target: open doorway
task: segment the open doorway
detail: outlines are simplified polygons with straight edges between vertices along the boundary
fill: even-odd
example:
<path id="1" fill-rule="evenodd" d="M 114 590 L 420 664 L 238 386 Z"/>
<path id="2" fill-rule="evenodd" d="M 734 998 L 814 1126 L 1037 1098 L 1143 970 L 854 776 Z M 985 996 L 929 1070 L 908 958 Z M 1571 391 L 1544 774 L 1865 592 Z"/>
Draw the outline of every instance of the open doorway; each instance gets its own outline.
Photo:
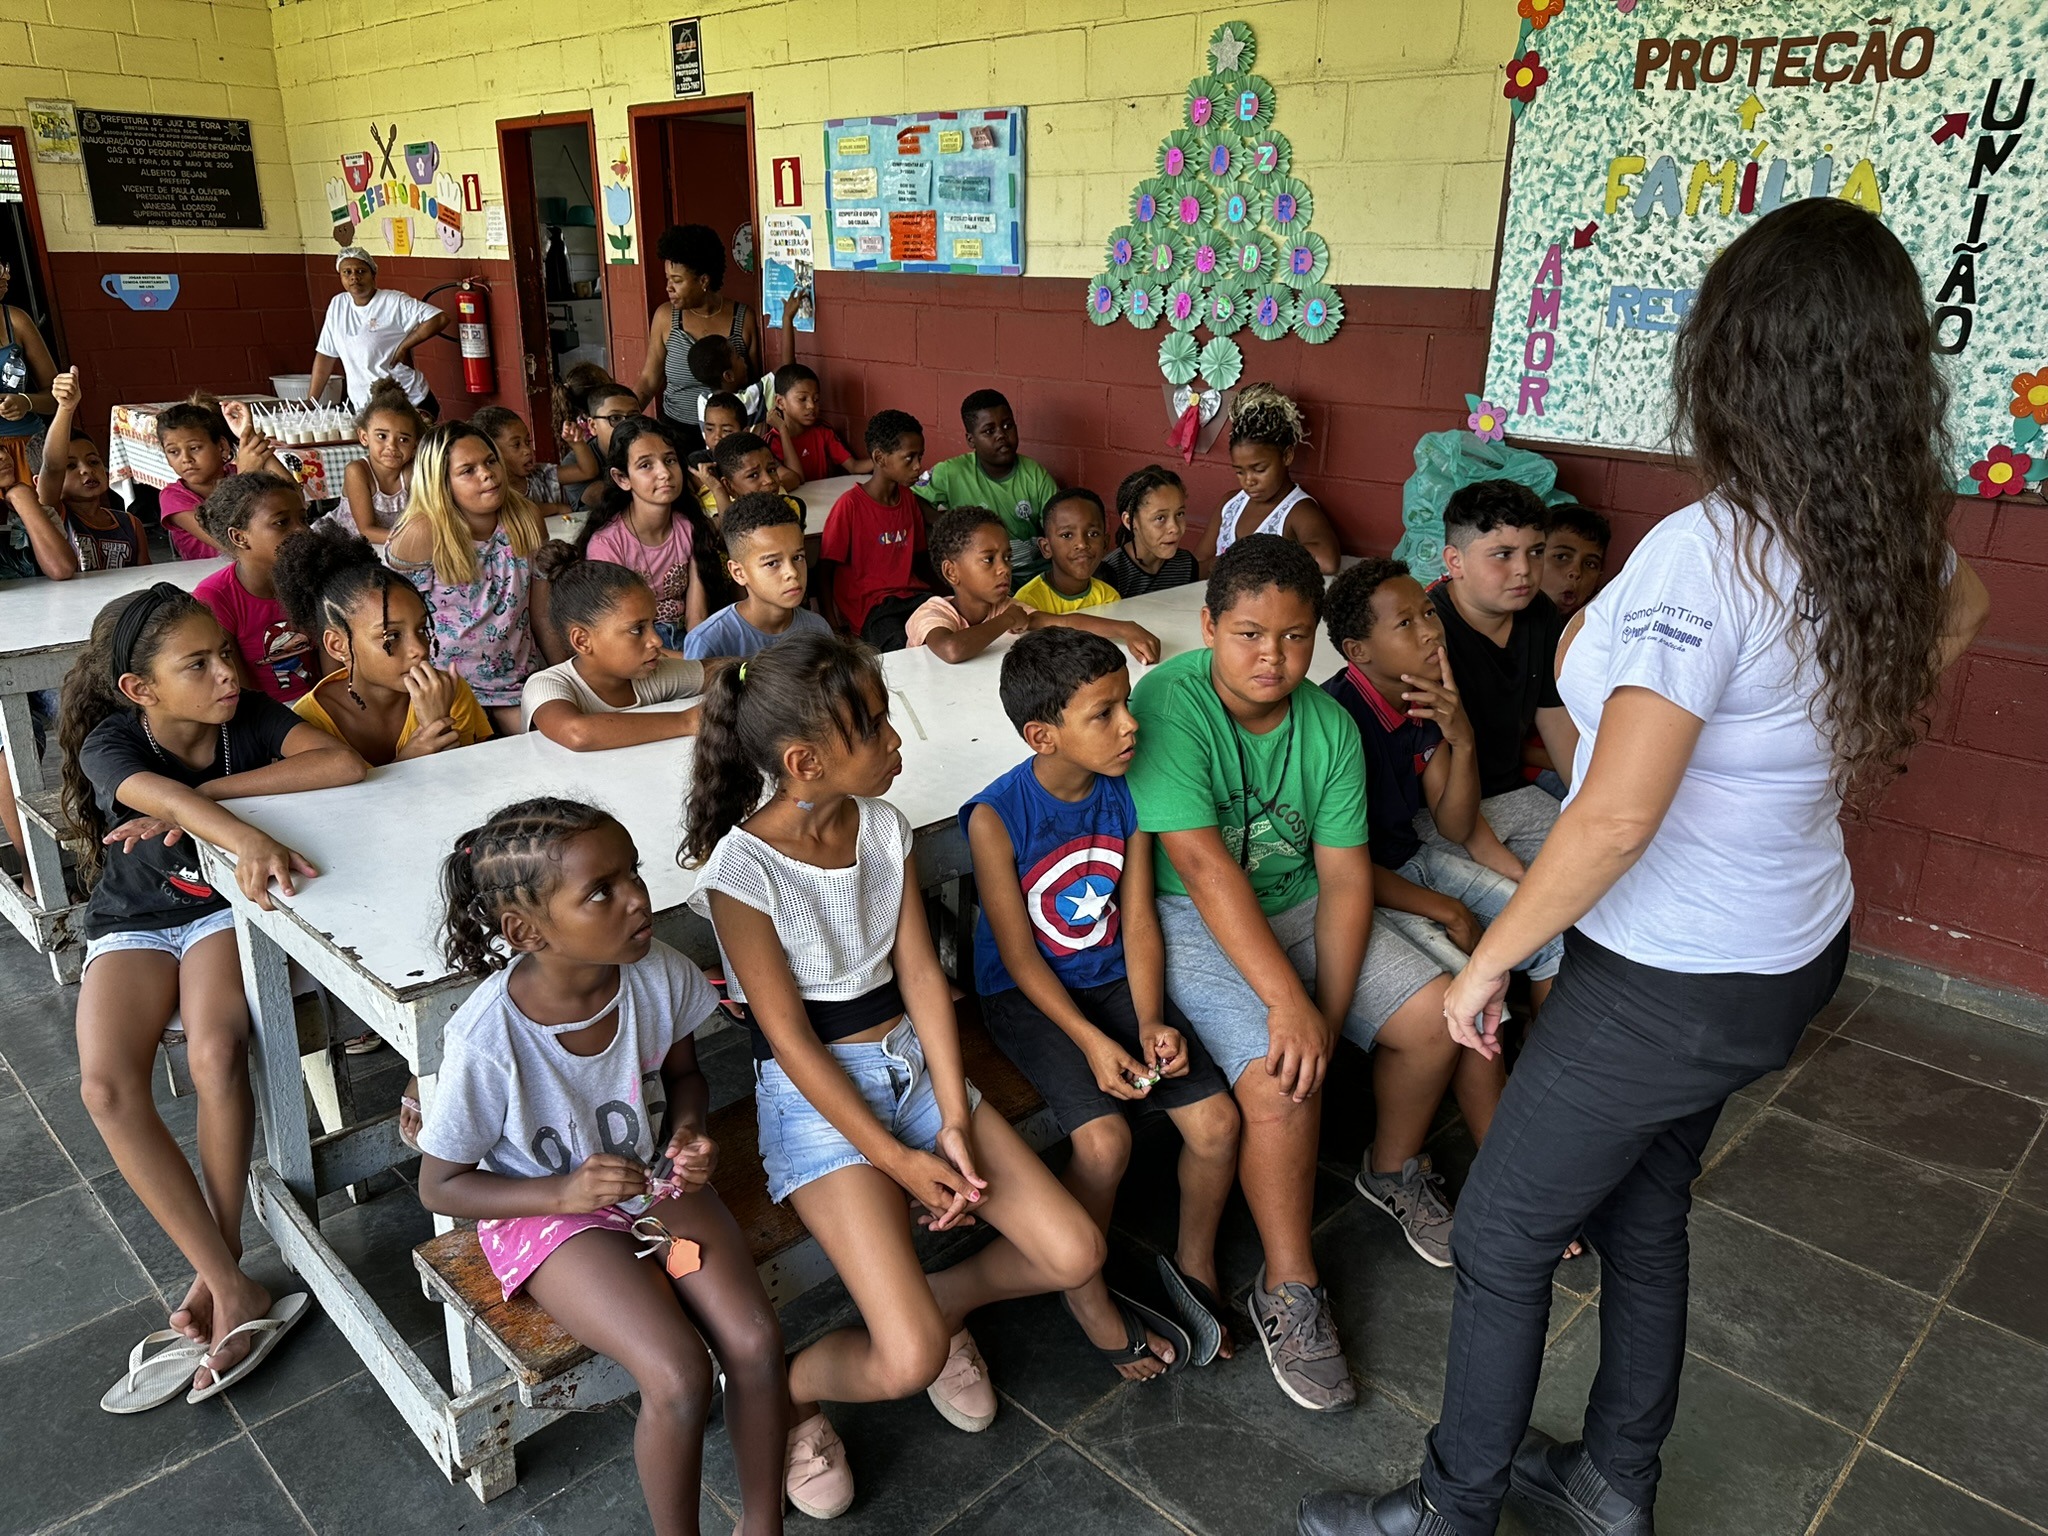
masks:
<path id="1" fill-rule="evenodd" d="M 654 248 L 660 234 L 674 224 L 703 224 L 715 230 L 725 244 L 728 262 L 723 294 L 760 313 L 760 256 L 751 95 L 737 95 L 630 107 L 629 112 L 640 230 L 646 255 L 642 268 L 648 312 L 665 301 L 664 272 Z"/>
<path id="2" fill-rule="evenodd" d="M 537 450 L 548 459 L 558 454 L 552 399 L 553 384 L 577 364 L 587 362 L 611 370 L 606 275 L 597 194 L 595 138 L 589 113 L 507 120 L 498 124 L 508 235 L 512 256 L 529 412 Z"/>
<path id="3" fill-rule="evenodd" d="M 62 335 L 55 310 L 44 237 L 30 164 L 26 133 L 22 129 L 0 127 L 0 264 L 6 264 L 10 275 L 0 295 L 0 302 L 24 311 L 33 319 L 61 365 L 64 354 Z"/>

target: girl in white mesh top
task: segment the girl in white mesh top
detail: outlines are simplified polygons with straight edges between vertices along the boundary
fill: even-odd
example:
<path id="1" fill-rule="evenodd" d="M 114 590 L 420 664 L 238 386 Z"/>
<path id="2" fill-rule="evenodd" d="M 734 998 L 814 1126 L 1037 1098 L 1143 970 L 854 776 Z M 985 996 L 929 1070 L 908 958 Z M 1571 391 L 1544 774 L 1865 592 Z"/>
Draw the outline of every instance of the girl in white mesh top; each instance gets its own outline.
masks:
<path id="1" fill-rule="evenodd" d="M 912 867 L 910 826 L 881 796 L 900 770 L 900 739 L 888 722 L 886 687 L 870 651 L 839 636 L 800 634 L 717 675 L 703 704 L 684 848 L 704 876 L 691 904 L 714 922 L 732 997 L 741 1002 L 754 1040 L 761 1156 L 772 1199 L 788 1199 L 845 1281 L 865 1324 L 826 1335 L 789 1362 L 792 1421 L 787 1486 L 792 1503 L 815 1518 L 839 1514 L 854 1496 L 844 1447 L 819 1409 L 820 1400 L 878 1402 L 925 1389 L 943 1416 L 961 1430 L 980 1431 L 994 1419 L 996 1400 L 964 1317 L 999 1299 L 1069 1290 L 1100 1270 L 1105 1243 L 1083 1209 L 965 1079 L 949 986 L 937 960 Z M 905 1190 L 920 1208 L 918 1223 L 940 1231 L 986 1219 L 1003 1236 L 961 1263 L 929 1276 L 921 1269 L 905 1214 Z"/>

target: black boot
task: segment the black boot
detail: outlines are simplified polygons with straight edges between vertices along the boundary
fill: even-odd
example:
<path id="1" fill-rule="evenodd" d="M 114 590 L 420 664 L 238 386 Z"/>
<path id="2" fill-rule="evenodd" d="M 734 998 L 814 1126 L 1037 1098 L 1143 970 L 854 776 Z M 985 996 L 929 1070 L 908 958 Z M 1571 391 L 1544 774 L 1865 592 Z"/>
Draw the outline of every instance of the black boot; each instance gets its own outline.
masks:
<path id="1" fill-rule="evenodd" d="M 1298 1514 L 1298 1536 L 1457 1536 L 1451 1525 L 1425 1503 L 1419 1479 L 1380 1496 L 1344 1491 L 1328 1491 L 1304 1496 Z"/>
<path id="2" fill-rule="evenodd" d="M 1592 1462 L 1581 1441 L 1562 1445 L 1544 1433 L 1531 1429 L 1516 1452 L 1511 1467 L 1511 1491 L 1546 1508 L 1568 1514 L 1582 1536 L 1654 1536 L 1653 1508 L 1635 1505 L 1611 1488 Z"/>

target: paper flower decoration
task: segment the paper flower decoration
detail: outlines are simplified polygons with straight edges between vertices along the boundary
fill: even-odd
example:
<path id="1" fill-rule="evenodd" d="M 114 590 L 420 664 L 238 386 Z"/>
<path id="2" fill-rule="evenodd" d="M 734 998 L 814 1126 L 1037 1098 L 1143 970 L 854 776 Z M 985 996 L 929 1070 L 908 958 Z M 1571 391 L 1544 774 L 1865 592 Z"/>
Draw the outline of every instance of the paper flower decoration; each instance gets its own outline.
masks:
<path id="1" fill-rule="evenodd" d="M 1164 319 L 1177 331 L 1190 331 L 1203 320 L 1205 311 L 1203 286 L 1199 280 L 1189 276 L 1183 276 L 1168 289 L 1163 299 Z"/>
<path id="2" fill-rule="evenodd" d="M 2015 397 L 2010 404 L 2010 413 L 2016 417 L 2029 417 L 2037 426 L 2048 427 L 2048 367 L 2044 367 L 2040 372 L 2016 374 L 2011 385 Z"/>
<path id="3" fill-rule="evenodd" d="M 1223 337 L 1241 328 L 1244 323 L 1246 310 L 1244 290 L 1230 283 L 1220 283 L 1210 289 L 1204 300 L 1204 325 L 1217 337 Z"/>
<path id="4" fill-rule="evenodd" d="M 1170 235 L 1163 232 L 1149 238 L 1142 250 L 1142 271 L 1147 279 L 1161 285 L 1170 282 L 1182 269 L 1184 262 L 1182 246 Z"/>
<path id="5" fill-rule="evenodd" d="M 1540 87 L 1547 82 L 1550 74 L 1541 62 L 1539 51 L 1532 49 L 1524 55 L 1511 61 L 1506 68 L 1506 79 L 1503 89 L 1504 97 L 1525 106 L 1533 101 Z"/>
<path id="6" fill-rule="evenodd" d="M 1197 78 L 1190 82 L 1185 101 L 1185 121 L 1188 126 L 1200 130 L 1230 122 L 1234 108 L 1234 92 L 1229 82 L 1212 75 Z"/>
<path id="7" fill-rule="evenodd" d="M 1159 173 L 1163 178 L 1176 179 L 1202 168 L 1207 146 L 1207 136 L 1192 129 L 1181 128 L 1168 135 L 1159 147 L 1157 163 Z"/>
<path id="8" fill-rule="evenodd" d="M 1241 22 L 1227 22 L 1218 26 L 1210 36 L 1207 53 L 1213 68 L 1218 73 L 1252 69 L 1257 59 L 1257 47 L 1252 28 Z"/>
<path id="9" fill-rule="evenodd" d="M 1306 227 L 1313 215 L 1313 196 L 1306 184 L 1290 176 L 1273 179 L 1266 189 L 1265 216 L 1270 225 L 1284 236 Z"/>
<path id="10" fill-rule="evenodd" d="M 1190 237 L 1188 268 L 1198 280 L 1207 281 L 1223 268 L 1225 253 L 1210 233 L 1196 230 Z"/>
<path id="11" fill-rule="evenodd" d="M 1123 315 L 1124 307 L 1124 295 L 1118 282 L 1111 273 L 1103 273 L 1092 280 L 1087 293 L 1086 306 L 1089 319 L 1098 326 L 1111 324 Z"/>
<path id="12" fill-rule="evenodd" d="M 1295 316 L 1294 296 L 1289 290 L 1266 282 L 1247 293 L 1247 322 L 1254 333 L 1263 341 L 1277 340 L 1292 327 Z"/>
<path id="13" fill-rule="evenodd" d="M 1530 22 L 1534 29 L 1542 30 L 1565 9 L 1565 0 L 1519 0 L 1517 8 L 1519 15 Z"/>
<path id="14" fill-rule="evenodd" d="M 1271 83 L 1256 74 L 1240 78 L 1231 94 L 1229 118 L 1238 133 L 1255 134 L 1263 131 L 1272 121 L 1275 109 L 1275 93 Z"/>
<path id="15" fill-rule="evenodd" d="M 1235 281 L 1246 286 L 1267 281 L 1274 276 L 1277 265 L 1276 249 L 1272 241 L 1260 232 L 1254 230 L 1237 237 L 1232 247 L 1230 274 Z"/>
<path id="16" fill-rule="evenodd" d="M 1111 272 L 1120 278 L 1128 275 L 1137 262 L 1144 235 L 1137 227 L 1125 225 L 1112 232 L 1106 248 L 1106 259 Z"/>
<path id="17" fill-rule="evenodd" d="M 1243 155 L 1243 144 L 1234 136 L 1227 133 L 1213 133 L 1207 137 L 1202 147 L 1198 169 L 1214 181 L 1227 184 L 1234 178 Z"/>
<path id="18" fill-rule="evenodd" d="M 1131 284 L 1125 292 L 1124 314 L 1132 324 L 1141 329 L 1149 329 L 1158 323 L 1161 312 L 1160 296 L 1163 290 L 1159 285 L 1139 281 Z"/>
<path id="19" fill-rule="evenodd" d="M 1244 365 L 1242 352 L 1237 343 L 1227 336 L 1217 335 L 1202 347 L 1198 360 L 1199 375 L 1210 387 L 1220 391 L 1233 387 L 1242 375 Z"/>
<path id="20" fill-rule="evenodd" d="M 1170 384 L 1186 385 L 1196 377 L 1198 363 L 1198 346 L 1193 336 L 1183 331 L 1175 331 L 1164 338 L 1159 349 L 1158 358 L 1161 373 Z"/>
<path id="21" fill-rule="evenodd" d="M 1321 282 L 1327 273 L 1330 258 L 1327 244 L 1320 235 L 1309 232 L 1298 234 L 1284 245 L 1278 275 L 1279 280 L 1300 289 L 1310 284 Z"/>
<path id="22" fill-rule="evenodd" d="M 1243 173 L 1258 179 L 1268 179 L 1289 174 L 1291 170 L 1291 145 L 1284 134 L 1271 130 L 1249 136 L 1241 165 Z"/>
<path id="23" fill-rule="evenodd" d="M 1193 175 L 1179 180 L 1164 200 L 1169 220 L 1185 232 L 1208 223 L 1214 206 L 1214 198 L 1210 188 Z"/>
<path id="24" fill-rule="evenodd" d="M 1166 187 L 1164 179 L 1152 178 L 1141 182 L 1133 191 L 1131 205 L 1131 223 L 1140 226 L 1150 226 L 1159 221 L 1163 213 L 1162 201 Z"/>
<path id="25" fill-rule="evenodd" d="M 1235 238 L 1242 238 L 1257 227 L 1264 199 L 1258 192 L 1245 185 L 1236 185 L 1229 188 L 1219 195 L 1215 208 L 1215 218 L 1222 228 Z"/>
<path id="26" fill-rule="evenodd" d="M 1976 482 L 1976 493 L 1981 497 L 2016 496 L 2025 492 L 2027 475 L 2033 464 L 2033 457 L 2001 443 L 1990 448 L 1985 459 L 1971 466 L 1970 475 Z"/>
<path id="27" fill-rule="evenodd" d="M 1505 432 L 1506 413 L 1498 406 L 1489 401 L 1479 400 L 1474 403 L 1467 419 L 1467 427 L 1480 441 L 1502 441 Z"/>
<path id="28" fill-rule="evenodd" d="M 1331 339 L 1344 318 L 1344 307 L 1340 296 L 1329 286 L 1316 282 L 1303 287 L 1295 297 L 1294 331 L 1309 344 L 1321 344 Z"/>

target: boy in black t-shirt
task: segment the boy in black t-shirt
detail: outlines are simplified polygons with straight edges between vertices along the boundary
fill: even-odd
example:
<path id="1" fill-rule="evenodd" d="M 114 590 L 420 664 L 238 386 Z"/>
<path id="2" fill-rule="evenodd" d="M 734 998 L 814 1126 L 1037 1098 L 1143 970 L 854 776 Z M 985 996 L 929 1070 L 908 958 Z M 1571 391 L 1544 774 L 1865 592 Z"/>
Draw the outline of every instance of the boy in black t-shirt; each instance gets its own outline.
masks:
<path id="1" fill-rule="evenodd" d="M 1488 923 L 1500 914 L 1517 887 L 1514 881 L 1475 860 L 1463 843 L 1503 852 L 1479 811 L 1480 797 L 1474 738 L 1443 643 L 1443 630 L 1430 599 L 1402 561 L 1369 558 L 1341 573 L 1326 594 L 1325 622 L 1332 642 L 1349 665 L 1322 685 L 1358 724 L 1367 765 L 1367 799 L 1375 904 L 1386 919 L 1455 975 Z M 1539 1007 L 1561 962 L 1562 940 L 1552 940 L 1527 965 Z M 1427 820 L 1439 835 L 1427 842 L 1416 829 Z"/>
<path id="2" fill-rule="evenodd" d="M 1523 744 L 1534 727 L 1560 771 L 1568 773 L 1577 737 L 1555 687 L 1555 659 L 1563 624 L 1554 605 L 1539 591 L 1546 510 L 1534 492 L 1513 481 L 1491 480 L 1465 486 L 1453 494 L 1443 514 L 1446 576 L 1429 590 L 1443 630 L 1443 644 L 1459 684 L 1475 736 L 1483 818 L 1513 856 L 1501 861 L 1481 846 L 1473 854 L 1498 872 L 1517 878 L 1536 855 L 1558 814 L 1558 801 L 1523 778 Z M 1437 831 L 1417 825 L 1427 841 Z"/>

